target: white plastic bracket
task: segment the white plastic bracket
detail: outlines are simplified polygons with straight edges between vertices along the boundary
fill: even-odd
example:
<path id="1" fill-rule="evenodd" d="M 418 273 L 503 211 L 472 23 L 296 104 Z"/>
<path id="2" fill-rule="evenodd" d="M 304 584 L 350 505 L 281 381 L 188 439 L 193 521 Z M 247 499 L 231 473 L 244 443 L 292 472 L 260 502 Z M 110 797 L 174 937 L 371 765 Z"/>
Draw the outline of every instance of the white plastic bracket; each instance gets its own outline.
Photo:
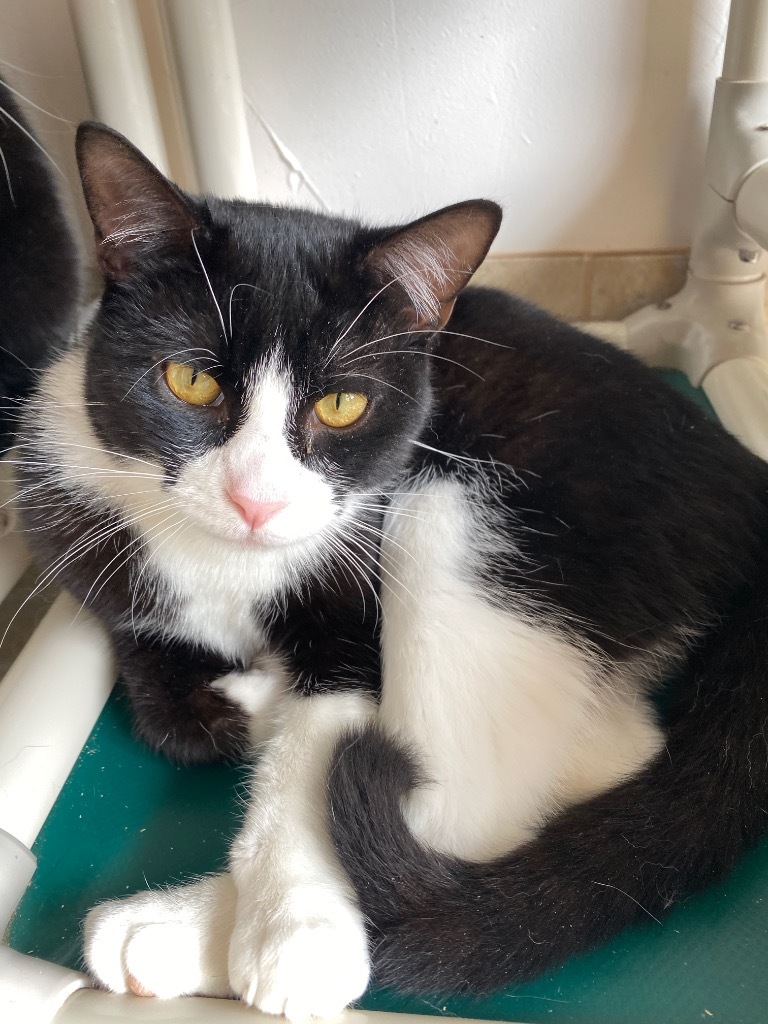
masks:
<path id="1" fill-rule="evenodd" d="M 765 293 L 768 251 L 768 0 L 732 0 L 723 74 L 716 85 L 706 164 L 706 177 L 685 287 L 669 300 L 644 308 L 624 320 L 623 346 L 651 365 L 683 370 L 693 385 L 704 389 L 724 425 L 762 458 L 768 458 L 768 334 L 765 321 Z"/>

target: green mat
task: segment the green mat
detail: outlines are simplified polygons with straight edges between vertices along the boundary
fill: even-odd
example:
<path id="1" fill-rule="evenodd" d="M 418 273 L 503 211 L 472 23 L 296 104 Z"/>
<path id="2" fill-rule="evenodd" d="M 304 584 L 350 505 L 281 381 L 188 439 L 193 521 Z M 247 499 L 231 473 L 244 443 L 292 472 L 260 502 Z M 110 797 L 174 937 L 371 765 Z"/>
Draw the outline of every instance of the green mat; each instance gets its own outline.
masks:
<path id="1" fill-rule="evenodd" d="M 80 922 L 93 903 L 155 885 L 187 880 L 190 876 L 222 867 L 228 843 L 237 826 L 246 779 L 245 769 L 215 767 L 179 769 L 133 742 L 126 710 L 114 697 L 102 714 L 35 845 L 39 869 L 12 923 L 9 938 L 12 947 L 72 967 L 81 967 Z M 403 999 L 383 991 L 371 991 L 360 1004 L 363 1008 L 531 1022 L 584 1022 L 590 1024 L 684 1024 L 724 1020 L 731 1024 L 764 1024 L 768 1018 L 768 841 L 746 858 L 725 885 L 687 901 L 660 924 L 653 921 L 629 931 L 594 953 L 580 957 L 533 983 L 504 990 L 487 999 L 443 998 L 439 992 L 425 999 Z"/>

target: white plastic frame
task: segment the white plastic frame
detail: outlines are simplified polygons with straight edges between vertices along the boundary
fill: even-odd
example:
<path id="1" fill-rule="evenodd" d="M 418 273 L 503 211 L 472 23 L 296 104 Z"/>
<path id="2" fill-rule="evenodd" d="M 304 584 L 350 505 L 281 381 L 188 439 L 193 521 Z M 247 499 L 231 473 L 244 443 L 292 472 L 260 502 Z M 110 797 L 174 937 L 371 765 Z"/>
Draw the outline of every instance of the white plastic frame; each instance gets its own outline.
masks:
<path id="1" fill-rule="evenodd" d="M 614 339 L 652 365 L 682 369 L 694 386 L 703 388 L 724 426 L 759 456 L 768 460 L 768 333 L 765 320 L 765 292 L 768 251 L 768 0 L 732 0 L 722 76 L 717 80 L 706 160 L 704 185 L 685 286 L 669 300 L 640 310 L 626 319 Z"/>

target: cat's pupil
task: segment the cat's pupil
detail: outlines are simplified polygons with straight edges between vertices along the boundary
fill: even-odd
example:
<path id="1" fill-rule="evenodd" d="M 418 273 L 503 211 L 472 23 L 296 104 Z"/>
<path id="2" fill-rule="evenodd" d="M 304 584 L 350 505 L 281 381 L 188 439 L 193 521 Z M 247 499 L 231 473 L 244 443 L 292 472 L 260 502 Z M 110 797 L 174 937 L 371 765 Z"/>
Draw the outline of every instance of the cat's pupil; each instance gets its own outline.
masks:
<path id="1" fill-rule="evenodd" d="M 336 399 L 335 404 L 336 410 L 340 410 L 341 398 L 341 393 L 337 393 L 336 395 Z"/>
<path id="2" fill-rule="evenodd" d="M 190 380 L 190 385 L 193 386 L 195 385 L 198 374 L 197 370 L 193 370 L 192 373 Z"/>

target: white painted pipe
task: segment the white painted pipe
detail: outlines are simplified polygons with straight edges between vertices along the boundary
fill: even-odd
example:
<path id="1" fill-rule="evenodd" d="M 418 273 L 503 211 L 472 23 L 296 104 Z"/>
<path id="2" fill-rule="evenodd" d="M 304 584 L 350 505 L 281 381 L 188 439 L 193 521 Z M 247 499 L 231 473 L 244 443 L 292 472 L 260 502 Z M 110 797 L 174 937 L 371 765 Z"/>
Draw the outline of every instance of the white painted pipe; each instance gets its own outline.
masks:
<path id="1" fill-rule="evenodd" d="M 768 0 L 732 0 L 722 75 L 716 84 L 706 159 L 705 182 L 692 242 L 687 282 L 681 291 L 663 303 L 645 307 L 626 319 L 628 349 L 653 365 L 674 367 L 685 372 L 694 386 L 703 386 L 724 423 L 764 457 L 768 450 L 768 415 L 760 411 L 765 400 L 765 367 L 768 363 L 768 333 L 765 321 L 765 290 L 768 267 L 768 101 Z M 744 429 L 746 417 L 754 418 L 758 435 Z M 744 401 L 738 399 L 738 388 L 745 386 Z M 733 361 L 732 370 L 723 368 Z"/>
<path id="2" fill-rule="evenodd" d="M 68 595 L 62 594 L 56 600 L 0 684 L 0 828 L 30 849 L 35 840 L 100 713 L 112 689 L 116 673 L 111 648 L 101 626 Z"/>
<path id="3" fill-rule="evenodd" d="M 165 11 L 193 152 L 199 184 L 202 191 L 226 197 L 257 198 L 257 190 L 232 18 L 228 0 L 166 0 Z"/>
<path id="4" fill-rule="evenodd" d="M 768 80 L 768 2 L 764 0 L 732 0 L 731 4 L 723 65 L 722 78 L 727 81 L 751 82 Z"/>
<path id="5" fill-rule="evenodd" d="M 35 871 L 35 859 L 30 849 L 54 803 L 110 693 L 115 674 L 112 655 L 105 634 L 89 615 L 78 612 L 78 605 L 70 596 L 60 595 L 0 684 L 0 935 L 4 932 Z M 50 1024 L 73 993 L 89 983 L 82 974 L 0 945 L 0 1020 L 5 1024 Z"/>
<path id="6" fill-rule="evenodd" d="M 168 175 L 168 160 L 156 106 L 141 28 L 133 0 L 70 0 L 70 10 L 94 116 L 122 133 L 138 146 L 155 165 Z"/>
<path id="7" fill-rule="evenodd" d="M 61 1008 L 77 990 L 89 984 L 85 975 L 16 951 L 7 946 L 0 945 L 0 1020 L 5 1024 L 52 1024 Z M 80 1020 L 76 1016 L 68 1020 Z"/>
<path id="8" fill-rule="evenodd" d="M 55 1024 L 126 1024 L 140 1019 L 143 1023 L 184 1024 L 191 1022 L 202 1024 L 275 1024 L 277 1019 L 235 1000 L 189 997 L 167 1000 L 150 999 L 133 996 L 117 996 L 101 991 L 85 990 L 74 995 L 55 1019 Z M 378 1011 L 347 1010 L 331 1019 L 337 1024 L 434 1024 L 435 1018 L 413 1014 Z M 481 1024 L 470 1019 L 451 1017 L 451 1024 Z"/>

